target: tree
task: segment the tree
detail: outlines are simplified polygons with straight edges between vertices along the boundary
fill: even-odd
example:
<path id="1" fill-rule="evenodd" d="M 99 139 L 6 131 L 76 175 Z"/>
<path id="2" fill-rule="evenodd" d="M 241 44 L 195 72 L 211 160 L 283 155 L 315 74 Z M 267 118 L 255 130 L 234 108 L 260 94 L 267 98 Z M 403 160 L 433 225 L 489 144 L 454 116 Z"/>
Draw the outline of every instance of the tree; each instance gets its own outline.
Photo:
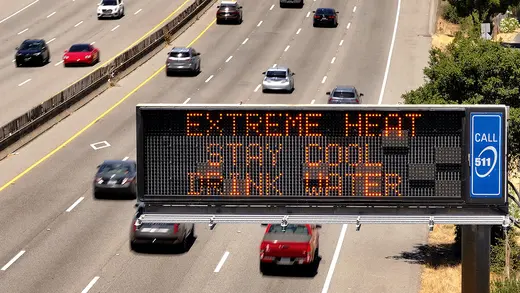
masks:
<path id="1" fill-rule="evenodd" d="M 511 6 L 515 6 L 519 4 L 520 0 L 448 0 L 450 4 L 456 9 L 457 14 L 461 17 L 473 16 L 473 12 L 477 14 L 480 20 L 489 20 L 489 17 L 497 13 L 503 13 Z"/>
<path id="2" fill-rule="evenodd" d="M 508 150 L 510 159 L 518 158 L 520 151 L 520 50 L 503 47 L 499 43 L 481 39 L 475 35 L 467 37 L 459 33 L 445 51 L 434 49 L 430 50 L 429 65 L 423 70 L 426 77 L 426 83 L 417 89 L 404 94 L 403 98 L 406 104 L 504 104 L 510 106 L 510 120 L 508 132 Z"/>

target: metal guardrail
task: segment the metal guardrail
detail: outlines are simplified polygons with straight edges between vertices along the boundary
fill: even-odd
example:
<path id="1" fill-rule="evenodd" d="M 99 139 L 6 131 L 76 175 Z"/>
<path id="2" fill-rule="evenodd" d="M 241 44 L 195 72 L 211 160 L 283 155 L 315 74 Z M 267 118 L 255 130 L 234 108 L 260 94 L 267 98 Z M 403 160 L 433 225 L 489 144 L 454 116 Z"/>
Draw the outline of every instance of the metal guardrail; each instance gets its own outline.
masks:
<path id="1" fill-rule="evenodd" d="M 49 99 L 36 106 L 27 112 L 4 125 L 0 127 L 0 151 L 4 150 L 43 124 L 62 113 L 68 108 L 89 95 L 91 93 L 105 84 L 113 77 L 129 68 L 142 58 L 164 43 L 165 39 L 177 32 L 200 12 L 215 0 L 197 0 L 173 19 L 162 27 L 158 29 L 136 45 L 123 52 L 106 65 L 99 68 L 90 74 Z"/>

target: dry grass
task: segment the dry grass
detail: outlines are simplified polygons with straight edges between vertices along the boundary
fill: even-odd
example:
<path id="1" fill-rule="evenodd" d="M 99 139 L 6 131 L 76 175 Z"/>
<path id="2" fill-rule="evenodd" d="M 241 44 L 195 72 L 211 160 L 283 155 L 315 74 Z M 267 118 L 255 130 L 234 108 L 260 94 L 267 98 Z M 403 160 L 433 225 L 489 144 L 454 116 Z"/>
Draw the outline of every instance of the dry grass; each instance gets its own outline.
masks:
<path id="1" fill-rule="evenodd" d="M 461 265 L 453 265 L 437 266 L 433 267 L 428 265 L 424 265 L 421 278 L 421 288 L 420 293 L 457 293 L 461 292 Z M 436 247 L 449 245 L 455 243 L 455 225 L 435 225 L 433 232 L 430 233 L 428 242 L 429 246 Z"/>
<path id="2" fill-rule="evenodd" d="M 432 37 L 432 47 L 441 49 L 442 50 L 449 44 L 453 41 L 455 34 L 460 30 L 460 26 L 456 24 L 453 24 L 445 20 L 441 17 L 438 17 L 437 22 L 437 26 L 436 33 Z"/>

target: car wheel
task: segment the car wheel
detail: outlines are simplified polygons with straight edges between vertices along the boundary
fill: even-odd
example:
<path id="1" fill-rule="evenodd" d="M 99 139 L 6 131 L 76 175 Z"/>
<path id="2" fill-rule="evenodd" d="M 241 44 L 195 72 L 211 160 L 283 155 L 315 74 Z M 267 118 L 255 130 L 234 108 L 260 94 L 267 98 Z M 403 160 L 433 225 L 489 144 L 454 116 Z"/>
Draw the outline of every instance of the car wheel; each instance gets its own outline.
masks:
<path id="1" fill-rule="evenodd" d="M 23 65 L 20 63 L 16 62 L 16 67 L 20 67 Z"/>
<path id="2" fill-rule="evenodd" d="M 130 248 L 132 251 L 139 252 L 142 250 L 142 245 L 135 243 L 131 241 L 130 242 Z"/>
<path id="3" fill-rule="evenodd" d="M 216 20 L 216 24 L 219 25 L 223 23 L 219 20 Z"/>
<path id="4" fill-rule="evenodd" d="M 266 274 L 269 273 L 270 266 L 269 268 L 268 264 L 262 263 L 260 263 L 259 269 L 260 267 L 260 271 L 262 274 Z"/>
<path id="5" fill-rule="evenodd" d="M 94 191 L 93 194 L 93 195 L 95 199 L 99 199 L 100 197 L 98 192 Z"/>
<path id="6" fill-rule="evenodd" d="M 97 17 L 98 21 L 99 20 L 103 19 L 101 17 Z"/>
<path id="7" fill-rule="evenodd" d="M 187 252 L 189 250 L 190 242 L 191 239 L 190 239 L 189 235 L 186 235 L 183 240 L 182 244 L 182 248 L 183 252 Z"/>
<path id="8" fill-rule="evenodd" d="M 317 24 L 313 22 L 313 27 L 318 27 L 318 25 Z"/>

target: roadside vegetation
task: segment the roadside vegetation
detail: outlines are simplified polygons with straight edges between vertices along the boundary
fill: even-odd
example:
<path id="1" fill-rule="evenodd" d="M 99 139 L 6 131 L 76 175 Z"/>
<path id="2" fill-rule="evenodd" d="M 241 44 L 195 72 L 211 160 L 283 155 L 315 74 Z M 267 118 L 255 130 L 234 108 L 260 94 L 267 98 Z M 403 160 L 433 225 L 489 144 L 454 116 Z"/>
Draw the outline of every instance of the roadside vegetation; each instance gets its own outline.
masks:
<path id="1" fill-rule="evenodd" d="M 437 25 L 437 32 L 432 38 L 432 47 L 428 66 L 424 69 L 425 81 L 424 85 L 403 95 L 403 99 L 406 104 L 504 104 L 510 106 L 510 117 L 508 143 L 510 169 L 509 179 L 518 189 L 520 180 L 517 172 L 520 152 L 520 49 L 513 49 L 502 46 L 499 42 L 511 42 L 520 30 L 520 25 L 517 19 L 520 14 L 520 0 L 441 0 Z M 453 225 L 436 225 L 429 237 L 429 244 L 418 247 L 415 253 L 407 253 L 410 259 L 424 265 L 421 283 L 421 293 L 461 293 L 461 246 L 460 227 Z M 491 276 L 493 293 L 520 293 L 520 231 L 516 228 L 511 228 L 505 231 L 499 226 L 493 228 L 491 255 Z M 480 38 L 480 23 L 489 22 L 499 13 L 508 15 L 500 21 L 500 29 L 492 41 L 485 40 Z M 519 209 L 512 203 L 511 214 L 516 218 L 520 217 Z"/>

